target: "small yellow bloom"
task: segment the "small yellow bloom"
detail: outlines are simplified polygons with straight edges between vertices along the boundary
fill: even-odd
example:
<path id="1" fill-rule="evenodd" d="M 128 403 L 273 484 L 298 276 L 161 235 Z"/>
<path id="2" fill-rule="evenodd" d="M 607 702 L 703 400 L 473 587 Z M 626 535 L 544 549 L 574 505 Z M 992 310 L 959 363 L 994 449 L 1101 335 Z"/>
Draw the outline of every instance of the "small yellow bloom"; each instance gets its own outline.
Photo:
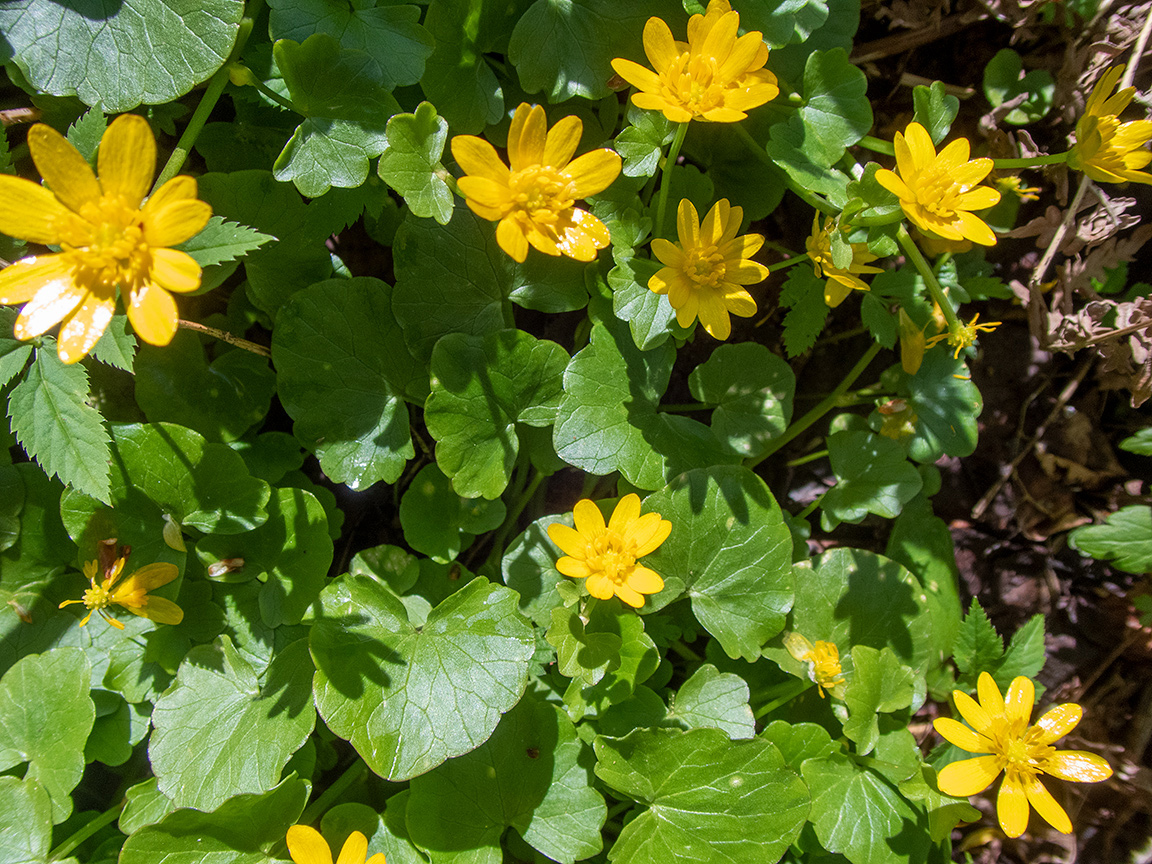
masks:
<path id="1" fill-rule="evenodd" d="M 919 123 L 908 124 L 904 134 L 897 132 L 894 139 L 897 172 L 882 168 L 875 175 L 878 182 L 898 197 L 905 215 L 920 229 L 948 240 L 969 240 L 985 246 L 995 245 L 996 239 L 988 225 L 970 211 L 990 208 L 1000 201 L 1000 193 L 990 187 L 976 185 L 987 176 L 994 164 L 988 157 L 969 161 L 970 147 L 968 139 L 960 138 L 950 143 L 938 155 L 927 131 Z"/>
<path id="2" fill-rule="evenodd" d="M 451 142 L 452 154 L 466 175 L 457 182 L 471 210 L 482 218 L 499 222 L 496 234 L 500 247 L 517 262 L 524 262 L 530 245 L 552 256 L 564 255 L 580 261 L 590 261 L 611 242 L 607 227 L 590 213 L 573 205 L 575 201 L 603 191 L 619 176 L 622 160 L 612 149 L 598 149 L 572 159 L 582 133 L 582 121 L 576 116 L 565 117 L 548 130 L 544 108 L 521 102 L 513 117 L 506 144 L 510 165 L 505 165 L 489 142 L 474 135 L 456 135 Z"/>
<path id="3" fill-rule="evenodd" d="M 979 332 L 993 332 L 1002 322 L 996 322 L 978 323 L 979 313 L 976 313 L 968 324 L 959 324 L 956 328 L 934 336 L 927 340 L 926 347 L 930 348 L 942 341 L 946 340 L 949 345 L 955 347 L 954 358 L 958 358 L 960 351 L 974 344 Z"/>
<path id="4" fill-rule="evenodd" d="M 1152 138 L 1152 121 L 1146 119 L 1121 123 L 1118 116 L 1127 108 L 1135 92 L 1135 87 L 1129 87 L 1109 96 L 1123 74 L 1124 64 L 1109 70 L 1096 85 L 1087 102 L 1084 114 L 1077 123 L 1076 132 L 1077 142 L 1069 154 L 1068 165 L 1098 182 L 1119 183 L 1129 181 L 1152 184 L 1152 174 L 1141 170 L 1152 161 L 1152 152 L 1141 148 Z"/>
<path id="5" fill-rule="evenodd" d="M 1029 187 L 1024 185 L 1022 179 L 1017 175 L 1009 175 L 995 180 L 997 186 L 1001 191 L 1015 195 L 1022 203 L 1039 200 L 1039 194 L 1041 190 L 1039 187 Z"/>
<path id="6" fill-rule="evenodd" d="M 1082 717 L 1082 707 L 1073 703 L 1060 704 L 1047 711 L 1035 725 L 1029 726 L 1035 692 L 1032 680 L 1021 676 L 1013 680 L 1004 699 L 990 674 L 983 672 L 978 679 L 979 703 L 962 691 L 952 691 L 957 710 L 972 728 L 946 717 L 934 720 L 935 730 L 949 742 L 967 752 L 991 754 L 948 764 L 938 774 L 938 786 L 946 794 L 963 798 L 985 790 L 1003 770 L 1004 776 L 996 802 L 1000 826 L 1008 837 L 1019 837 L 1027 827 L 1030 805 L 1051 825 L 1066 835 L 1073 827 L 1066 813 L 1037 778 L 1043 772 L 1067 781 L 1100 782 L 1111 776 L 1112 770 L 1102 757 L 1083 751 L 1057 751 L 1050 745 L 1073 729 Z"/>
<path id="7" fill-rule="evenodd" d="M 681 327 L 688 327 L 698 316 L 707 333 L 720 340 L 727 339 L 731 331 L 729 313 L 742 317 L 750 317 L 756 313 L 756 302 L 741 286 L 758 283 L 769 275 L 768 267 L 749 259 L 763 246 L 764 238 L 757 234 L 736 236 L 742 221 L 742 207 L 730 205 L 727 199 L 721 199 L 709 211 L 701 225 L 697 211 L 689 200 L 681 199 L 677 216 L 678 244 L 659 238 L 652 240 L 651 247 L 657 259 L 665 266 L 649 279 L 648 288 L 658 294 L 667 294 Z"/>
<path id="8" fill-rule="evenodd" d="M 817 640 L 814 644 L 801 634 L 794 632 L 787 632 L 783 638 L 784 647 L 795 660 L 808 664 L 808 677 L 818 685 L 818 693 L 822 699 L 827 691 L 833 698 L 843 699 L 846 683 L 843 677 L 837 645 L 831 642 Z"/>
<path id="9" fill-rule="evenodd" d="M 14 335 L 20 339 L 35 338 L 63 320 L 58 339 L 58 354 L 63 363 L 75 363 L 92 349 L 114 315 L 118 287 L 135 333 L 152 345 L 168 345 L 177 330 L 178 312 L 171 293 L 192 293 L 200 286 L 201 268 L 189 254 L 170 248 L 200 233 L 212 215 L 210 205 L 197 199 L 197 181 L 185 175 L 171 179 L 141 205 L 152 183 L 156 157 L 155 140 L 145 118 L 130 114 L 117 117 L 104 133 L 98 152 L 98 178 L 82 155 L 61 135 L 47 125 L 34 124 L 27 137 L 32 158 L 49 188 L 16 176 L 0 175 L 0 232 L 35 243 L 61 246 L 62 252 L 25 258 L 0 271 L 0 304 L 25 304 L 15 324 Z"/>
<path id="10" fill-rule="evenodd" d="M 847 268 L 837 268 L 833 260 L 831 239 L 833 231 L 837 230 L 835 218 L 826 217 L 824 227 L 820 227 L 820 214 L 816 213 L 814 217 L 812 234 L 806 239 L 806 249 L 813 264 L 814 272 L 817 278 L 826 277 L 824 297 L 827 306 L 834 308 L 840 304 L 852 290 L 869 291 L 869 286 L 857 274 L 872 274 L 882 272 L 881 268 L 867 266 L 878 257 L 868 251 L 867 243 L 851 243 L 852 259 Z"/>
<path id="11" fill-rule="evenodd" d="M 612 61 L 612 67 L 619 75 L 639 90 L 631 99 L 638 108 L 662 111 L 672 122 L 685 122 L 695 119 L 717 122 L 735 122 L 745 119 L 747 110 L 762 105 L 779 95 L 776 76 L 764 68 L 769 53 L 760 31 L 751 31 L 738 38 L 739 17 L 726 0 L 710 0 L 704 15 L 694 14 L 688 22 L 687 42 L 675 41 L 667 24 L 658 17 L 648 18 L 643 35 L 645 53 L 655 72 L 627 59 L 617 58 Z"/>
<path id="12" fill-rule="evenodd" d="M 289 852 L 295 864 L 332 864 L 331 848 L 318 831 L 308 826 L 294 825 L 288 829 L 286 840 Z M 368 844 L 365 834 L 354 830 L 347 838 L 341 850 L 337 864 L 385 864 L 385 854 L 377 853 L 365 862 Z"/>
<path id="13" fill-rule="evenodd" d="M 122 606 L 135 615 L 165 624 L 179 624 L 183 618 L 183 612 L 177 604 L 165 598 L 149 596 L 147 592 L 172 582 L 180 573 L 174 564 L 160 562 L 147 565 L 136 571 L 117 587 L 114 587 L 121 575 L 126 562 L 124 557 L 116 558 L 107 571 L 104 579 L 97 585 L 99 566 L 96 560 L 84 564 L 84 573 L 92 586 L 86 590 L 82 599 L 62 601 L 59 608 L 82 602 L 90 612 L 79 622 L 82 627 L 87 624 L 93 611 L 97 611 L 110 624 L 118 629 L 124 629 L 124 625 L 107 613 L 107 608 L 113 604 Z"/>
<path id="14" fill-rule="evenodd" d="M 663 579 L 654 571 L 637 563 L 637 559 L 656 550 L 671 533 L 672 524 L 654 512 L 640 515 L 641 503 L 638 494 L 629 494 L 620 499 L 607 525 L 598 507 L 590 499 L 583 499 L 576 504 L 573 512 L 575 529 L 559 523 L 549 525 L 548 532 L 550 539 L 566 554 L 557 561 L 556 568 L 561 574 L 578 579 L 583 578 L 589 593 L 599 599 L 609 599 L 615 594 L 624 602 L 636 608 L 643 606 L 645 594 L 657 593 L 663 589 Z"/>

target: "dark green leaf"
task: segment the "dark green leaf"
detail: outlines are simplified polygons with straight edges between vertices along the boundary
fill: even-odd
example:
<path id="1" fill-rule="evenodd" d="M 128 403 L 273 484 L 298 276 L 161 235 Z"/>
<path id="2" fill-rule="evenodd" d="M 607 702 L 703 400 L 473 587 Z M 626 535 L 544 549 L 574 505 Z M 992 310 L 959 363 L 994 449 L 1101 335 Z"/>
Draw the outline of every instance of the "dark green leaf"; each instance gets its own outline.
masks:
<path id="1" fill-rule="evenodd" d="M 901 446 L 896 442 L 868 431 L 841 431 L 828 436 L 827 442 L 831 464 L 837 479 L 837 485 L 826 492 L 821 502 L 823 515 L 841 521 L 857 523 L 870 513 L 894 519 L 901 510 L 922 488 L 922 479 L 916 468 L 905 459 Z"/>
<path id="2" fill-rule="evenodd" d="M 454 491 L 449 480 L 436 464 L 425 465 L 413 479 L 401 499 L 399 515 L 406 542 L 415 550 L 429 556 L 438 561 L 451 561 L 458 556 L 464 543 L 471 543 L 472 536 L 493 530 L 505 520 L 506 508 L 501 500 L 465 499 Z M 396 591 L 402 595 L 406 588 Z"/>
<path id="3" fill-rule="evenodd" d="M 813 346 L 827 319 L 829 311 L 823 295 L 824 282 L 816 277 L 810 268 L 802 264 L 792 267 L 781 294 L 781 304 L 791 307 L 784 319 L 784 343 L 788 357 L 795 357 L 806 352 Z"/>

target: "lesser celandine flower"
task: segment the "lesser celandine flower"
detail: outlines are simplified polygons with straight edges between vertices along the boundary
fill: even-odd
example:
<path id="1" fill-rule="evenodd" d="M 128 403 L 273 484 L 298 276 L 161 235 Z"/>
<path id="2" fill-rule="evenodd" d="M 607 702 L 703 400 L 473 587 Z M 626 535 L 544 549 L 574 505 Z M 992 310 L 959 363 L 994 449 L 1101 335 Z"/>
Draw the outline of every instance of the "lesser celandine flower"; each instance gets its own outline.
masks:
<path id="1" fill-rule="evenodd" d="M 1076 124 L 1077 143 L 1069 153 L 1068 165 L 1099 182 L 1118 183 L 1129 181 L 1152 184 L 1152 174 L 1141 170 L 1152 161 L 1152 152 L 1142 148 L 1152 137 L 1152 121 L 1145 119 L 1121 123 L 1118 116 L 1127 108 L 1135 93 L 1135 87 L 1128 87 L 1109 95 L 1120 79 L 1125 67 L 1121 65 L 1109 70 L 1098 82 L 1087 101 L 1084 114 Z"/>
<path id="2" fill-rule="evenodd" d="M 156 145 L 146 119 L 135 115 L 121 115 L 109 125 L 98 147 L 98 177 L 81 154 L 62 136 L 46 124 L 35 124 L 27 134 L 33 160 L 49 188 L 22 178 L 0 174 L 0 232 L 35 243 L 61 246 L 62 252 L 25 258 L 0 271 L 0 304 L 25 304 L 13 327 L 17 339 L 35 338 L 62 321 L 58 337 L 58 355 L 64 363 L 74 363 L 91 351 L 113 316 L 119 288 L 134 330 L 146 342 L 157 345 L 169 344 L 177 329 L 178 313 L 171 292 L 188 293 L 200 287 L 201 268 L 189 254 L 170 248 L 198 234 L 211 217 L 211 206 L 197 199 L 197 181 L 185 175 L 172 178 L 144 203 L 155 172 Z"/>
<path id="3" fill-rule="evenodd" d="M 947 240 L 969 240 L 985 246 L 995 245 L 996 238 L 989 226 L 970 211 L 990 208 L 1000 201 L 1000 192 L 990 187 L 976 185 L 992 171 L 993 161 L 987 157 L 969 161 L 970 147 L 968 139 L 960 138 L 950 143 L 938 155 L 928 132 L 918 122 L 908 124 L 904 134 L 897 132 L 894 138 L 897 171 L 882 169 L 876 172 L 876 180 L 899 198 L 904 213 L 917 227 Z"/>
<path id="4" fill-rule="evenodd" d="M 1004 776 L 997 799 L 997 810 L 1000 826 L 1008 837 L 1017 837 L 1026 830 L 1030 805 L 1051 825 L 1064 834 L 1073 830 L 1069 817 L 1038 779 L 1043 772 L 1067 781 L 1098 782 L 1109 778 L 1113 771 L 1102 757 L 1083 751 L 1057 751 L 1050 745 L 1073 729 L 1082 717 L 1082 707 L 1073 703 L 1059 704 L 1045 713 L 1034 725 L 1029 726 L 1035 692 L 1033 681 L 1022 676 L 1014 679 L 1003 698 L 991 675 L 985 672 L 978 677 L 978 702 L 962 691 L 953 691 L 953 699 L 960 714 L 972 728 L 946 717 L 934 720 L 935 730 L 952 744 L 968 752 L 990 754 L 949 764 L 938 773 L 938 786 L 946 794 L 965 798 L 986 789 L 1003 770 Z"/>
<path id="5" fill-rule="evenodd" d="M 639 495 L 629 494 L 620 499 L 607 525 L 597 505 L 589 499 L 583 499 L 576 504 L 573 512 L 575 529 L 559 523 L 551 524 L 548 529 L 549 538 L 566 554 L 557 561 L 556 568 L 561 574 L 574 578 L 583 578 L 588 591 L 592 596 L 602 600 L 617 596 L 628 605 L 638 608 L 644 605 L 644 595 L 656 593 L 663 589 L 663 579 L 652 570 L 638 563 L 638 559 L 656 550 L 670 534 L 673 525 L 655 512 L 642 515 Z"/>
<path id="6" fill-rule="evenodd" d="M 332 864 L 331 849 L 320 833 L 306 825 L 294 825 L 288 829 L 286 841 L 290 855 L 295 864 Z M 365 862 L 368 844 L 365 835 L 358 831 L 354 831 L 347 837 L 336 864 L 385 864 L 385 854 L 376 853 Z"/>
<path id="7" fill-rule="evenodd" d="M 978 323 L 979 313 L 976 313 L 968 324 L 959 324 L 955 327 L 928 339 L 925 346 L 930 348 L 942 341 L 946 340 L 949 345 L 954 347 L 954 359 L 958 357 L 961 350 L 974 344 L 980 332 L 991 332 L 1003 322 L 992 322 Z"/>
<path id="8" fill-rule="evenodd" d="M 549 130 L 543 107 L 521 103 L 514 113 L 508 135 L 507 147 L 509 166 L 502 161 L 491 144 L 478 136 L 458 135 L 451 141 L 452 154 L 466 175 L 457 182 L 471 210 L 482 218 L 499 222 L 496 234 L 500 247 L 517 262 L 525 261 L 529 245 L 552 256 L 564 255 L 580 261 L 590 261 L 611 242 L 607 227 L 593 215 L 573 205 L 575 201 L 605 190 L 619 175 L 622 163 L 620 156 L 610 149 L 598 149 L 572 159 L 582 134 L 582 121 L 573 115 L 563 118 Z"/>
<path id="9" fill-rule="evenodd" d="M 846 683 L 842 675 L 842 670 L 837 646 L 831 642 L 820 640 L 813 643 L 800 633 L 788 632 L 783 636 L 783 644 L 793 658 L 807 665 L 809 678 L 818 685 L 818 693 L 822 699 L 826 691 L 834 698 L 843 699 Z"/>
<path id="10" fill-rule="evenodd" d="M 867 266 L 878 257 L 869 252 L 866 243 L 851 243 L 852 258 L 847 267 L 841 268 L 835 266 L 832 250 L 832 233 L 838 229 L 834 218 L 826 217 L 823 228 L 820 227 L 820 213 L 814 215 L 812 234 L 806 239 L 806 250 L 812 263 L 815 274 L 818 278 L 826 277 L 824 296 L 826 304 L 833 308 L 840 304 L 852 290 L 869 291 L 869 286 L 857 274 L 872 274 L 882 272 L 881 268 Z"/>
<path id="11" fill-rule="evenodd" d="M 698 317 L 707 332 L 716 339 L 725 340 L 731 333 L 730 313 L 742 317 L 752 316 L 756 310 L 755 301 L 742 286 L 760 282 L 769 275 L 768 267 L 749 259 L 763 246 L 764 238 L 756 233 L 736 237 L 743 218 L 742 208 L 722 199 L 713 206 L 701 224 L 697 210 L 689 200 L 682 198 L 678 210 L 677 225 L 679 244 L 658 237 L 652 241 L 651 248 L 657 259 L 665 266 L 649 279 L 648 288 L 658 294 L 667 294 L 680 326 L 687 327 Z"/>
<path id="12" fill-rule="evenodd" d="M 85 563 L 84 574 L 89 579 L 91 587 L 86 590 L 82 599 L 67 600 L 59 604 L 60 608 L 73 604 L 83 603 L 90 612 L 80 621 L 80 627 L 87 624 L 93 611 L 98 612 L 110 624 L 118 629 L 124 629 L 124 625 L 108 614 L 108 606 L 119 605 L 136 615 L 164 624 L 179 624 L 183 618 L 183 612 L 177 604 L 165 598 L 149 596 L 148 592 L 171 582 L 179 575 L 178 568 L 173 564 L 160 562 L 147 565 L 134 572 L 122 584 L 116 585 L 127 561 L 119 556 L 108 568 L 103 579 L 98 585 L 99 566 L 96 560 Z"/>
<path id="13" fill-rule="evenodd" d="M 631 97 L 636 107 L 661 111 L 672 122 L 685 122 L 694 119 L 716 122 L 735 122 L 745 119 L 747 110 L 764 104 L 779 95 L 776 76 L 764 68 L 769 53 L 759 30 L 738 37 L 739 14 L 732 10 L 727 0 L 711 0 L 704 15 L 694 14 L 688 22 L 687 42 L 675 41 L 666 22 L 657 17 L 648 18 L 643 35 L 644 49 L 653 71 L 627 59 L 617 58 L 612 61 L 612 67 L 619 75 L 640 90 Z"/>

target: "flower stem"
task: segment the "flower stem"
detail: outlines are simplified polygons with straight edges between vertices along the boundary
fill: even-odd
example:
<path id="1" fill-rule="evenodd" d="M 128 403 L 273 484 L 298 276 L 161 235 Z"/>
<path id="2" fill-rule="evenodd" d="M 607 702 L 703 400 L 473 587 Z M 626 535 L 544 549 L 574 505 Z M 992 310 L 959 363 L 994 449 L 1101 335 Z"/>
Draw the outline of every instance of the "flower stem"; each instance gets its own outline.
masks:
<path id="1" fill-rule="evenodd" d="M 664 166 L 658 200 L 656 218 L 653 228 L 653 237 L 664 237 L 663 229 L 672 172 L 677 160 L 687 132 L 688 122 L 679 123 Z"/>
<path id="2" fill-rule="evenodd" d="M 298 820 L 298 824 L 307 825 L 312 823 L 321 815 L 353 784 L 366 772 L 367 766 L 363 759 L 357 758 L 322 794 L 305 809 Z"/>
<path id="3" fill-rule="evenodd" d="M 857 144 L 866 149 L 885 155 L 894 157 L 895 154 L 893 142 L 866 135 Z"/>
<path id="4" fill-rule="evenodd" d="M 178 327 L 208 335 L 234 346 L 266 358 L 271 358 L 270 349 L 222 330 L 188 320 L 178 319 Z"/>
<path id="5" fill-rule="evenodd" d="M 950 332 L 961 326 L 948 298 L 938 281 L 932 269 L 908 233 L 906 227 L 902 225 L 899 230 L 897 236 L 898 242 L 904 250 L 908 258 L 925 281 L 931 295 L 944 314 Z"/>
<path id="6" fill-rule="evenodd" d="M 1049 165 L 1066 163 L 1071 151 L 1065 151 L 1060 153 L 1024 158 L 993 159 L 994 168 L 998 170 L 1039 167 Z"/>
<path id="7" fill-rule="evenodd" d="M 669 645 L 670 650 L 684 659 L 693 662 L 699 662 L 704 659 L 696 652 L 684 644 L 682 640 L 676 640 Z"/>
<path id="8" fill-rule="evenodd" d="M 829 411 L 841 405 L 841 399 L 880 351 L 882 346 L 874 342 L 832 392 L 786 430 L 782 436 L 771 442 L 767 450 L 759 456 L 744 463 L 750 468 L 755 467 L 810 427 Z"/>
<path id="9" fill-rule="evenodd" d="M 838 215 L 841 209 L 836 207 L 818 195 L 802 187 L 788 174 L 780 169 L 764 149 L 741 124 L 732 124 L 737 134 L 757 159 L 775 171 L 779 171 L 791 191 L 815 209 L 827 215 Z"/>
<path id="10" fill-rule="evenodd" d="M 829 451 L 826 449 L 818 451 L 790 460 L 786 463 L 786 467 L 796 467 L 811 462 L 829 455 Z"/>
<path id="11" fill-rule="evenodd" d="M 775 273 L 792 266 L 802 263 L 809 260 L 809 256 L 806 252 L 791 258 L 770 265 L 771 272 Z"/>
<path id="12" fill-rule="evenodd" d="M 127 802 L 127 798 L 122 798 L 119 803 L 92 819 L 75 832 L 49 853 L 48 860 L 53 861 L 62 859 L 86 840 L 117 819 Z"/>
<path id="13" fill-rule="evenodd" d="M 766 703 L 755 712 L 755 718 L 758 720 L 795 698 L 811 687 L 814 682 L 801 680 L 787 682 L 779 688 L 775 688 L 776 692 L 783 692 L 780 696 Z"/>
<path id="14" fill-rule="evenodd" d="M 250 82 L 250 86 L 254 87 L 265 96 L 287 110 L 299 114 L 303 114 L 294 104 L 291 100 L 285 98 L 273 90 L 260 80 L 253 78 Z"/>

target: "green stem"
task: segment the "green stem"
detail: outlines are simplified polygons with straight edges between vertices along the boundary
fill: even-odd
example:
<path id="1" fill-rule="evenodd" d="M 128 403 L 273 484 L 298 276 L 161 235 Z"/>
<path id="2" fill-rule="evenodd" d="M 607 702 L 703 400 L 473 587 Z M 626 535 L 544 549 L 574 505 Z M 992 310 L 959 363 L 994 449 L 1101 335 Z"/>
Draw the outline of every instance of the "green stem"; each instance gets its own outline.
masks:
<path id="1" fill-rule="evenodd" d="M 892 142 L 866 135 L 857 144 L 866 149 L 888 156 L 895 156 L 894 146 Z"/>
<path id="2" fill-rule="evenodd" d="M 809 515 L 810 515 L 821 505 L 824 494 L 821 494 L 812 502 L 795 516 L 793 518 L 800 521 L 806 520 Z"/>
<path id="3" fill-rule="evenodd" d="M 830 454 L 828 450 L 824 449 L 786 462 L 787 467 L 797 467 L 824 457 Z"/>
<path id="4" fill-rule="evenodd" d="M 127 802 L 126 797 L 116 805 L 89 821 L 49 853 L 48 861 L 61 860 L 86 840 L 117 819 Z"/>
<path id="5" fill-rule="evenodd" d="M 777 689 L 783 690 L 783 695 L 766 703 L 755 712 L 755 718 L 758 720 L 795 698 L 814 685 L 812 681 L 795 680 Z"/>
<path id="6" fill-rule="evenodd" d="M 897 239 L 908 258 L 925 281 L 931 295 L 944 314 L 950 332 L 960 326 L 952 305 L 943 289 L 939 283 L 934 272 L 908 233 L 906 227 L 902 225 L 897 233 Z"/>
<path id="7" fill-rule="evenodd" d="M 507 512 L 506 518 L 495 536 L 486 564 L 498 569 L 502 558 L 506 541 L 523 511 L 535 495 L 546 476 L 533 468 L 531 478 L 512 506 Z"/>
<path id="8" fill-rule="evenodd" d="M 677 640 L 669 645 L 671 650 L 682 658 L 694 662 L 700 662 L 703 658 L 699 654 L 688 647 L 681 640 Z"/>
<path id="9" fill-rule="evenodd" d="M 605 821 L 607 822 L 613 820 L 618 816 L 627 811 L 635 806 L 635 803 L 631 801 L 624 801 L 617 804 L 608 810 Z"/>
<path id="10" fill-rule="evenodd" d="M 779 171 L 784 178 L 789 189 L 795 194 L 815 209 L 827 215 L 837 215 L 841 210 L 819 196 L 802 187 L 786 172 L 781 171 L 764 149 L 741 124 L 732 124 L 738 136 L 757 159 L 775 171 Z"/>
<path id="11" fill-rule="evenodd" d="M 298 114 L 303 113 L 289 100 L 277 93 L 261 81 L 254 78 L 250 81 L 250 85 L 254 87 L 260 92 L 271 100 L 288 110 Z"/>
<path id="12" fill-rule="evenodd" d="M 658 200 L 656 218 L 653 228 L 653 237 L 664 237 L 663 229 L 672 172 L 677 160 L 687 132 L 688 122 L 679 123 L 664 165 Z"/>
<path id="13" fill-rule="evenodd" d="M 787 268 L 804 262 L 809 260 L 809 254 L 804 253 L 788 259 L 775 263 L 770 266 L 771 271 L 775 273 Z"/>
<path id="14" fill-rule="evenodd" d="M 1024 158 L 993 159 L 994 168 L 998 170 L 1039 167 L 1049 165 L 1066 163 L 1071 150 L 1060 153 Z"/>
<path id="15" fill-rule="evenodd" d="M 358 757 L 322 794 L 305 809 L 298 820 L 298 824 L 307 825 L 315 821 L 352 785 L 367 771 L 367 764 Z"/>
<path id="16" fill-rule="evenodd" d="M 763 454 L 744 463 L 750 468 L 754 468 L 803 432 L 830 410 L 841 405 L 841 399 L 880 351 L 882 346 L 874 342 L 835 389 L 802 417 L 791 425 L 781 437 L 774 440 Z"/>

